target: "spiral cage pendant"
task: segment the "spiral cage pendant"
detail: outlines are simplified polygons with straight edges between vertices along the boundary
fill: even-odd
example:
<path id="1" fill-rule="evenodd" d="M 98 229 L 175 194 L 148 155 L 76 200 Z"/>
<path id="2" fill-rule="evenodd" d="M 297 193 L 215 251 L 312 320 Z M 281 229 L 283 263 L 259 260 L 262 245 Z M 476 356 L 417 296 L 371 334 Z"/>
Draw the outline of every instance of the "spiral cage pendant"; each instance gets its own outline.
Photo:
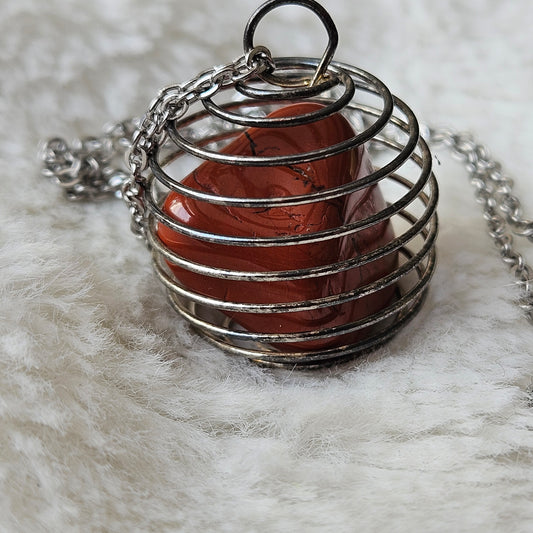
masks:
<path id="1" fill-rule="evenodd" d="M 417 120 L 407 105 L 392 95 L 383 83 L 369 73 L 349 65 L 331 62 L 323 81 L 313 88 L 277 88 L 259 78 L 231 84 L 213 98 L 204 98 L 171 125 L 166 140 L 148 162 L 152 171 L 147 185 L 148 238 L 157 275 L 166 288 L 172 307 L 208 339 L 228 353 L 244 356 L 263 365 L 314 367 L 342 361 L 381 345 L 392 337 L 415 315 L 424 299 L 435 264 L 437 184 L 431 169 L 431 155 L 425 142 L 420 136 Z M 365 218 L 325 229 L 284 235 L 255 236 L 245 233 L 238 235 L 196 228 L 170 216 L 163 206 L 170 190 L 194 202 L 220 206 L 225 209 L 263 210 L 315 205 L 356 195 L 378 185 L 385 200 L 381 209 Z M 303 195 L 260 197 L 228 197 L 182 184 L 187 169 L 198 165 L 197 159 L 222 165 L 256 167 L 281 167 L 326 159 L 363 147 L 372 155 L 373 171 L 356 180 Z M 293 247 L 314 244 L 323 245 L 351 237 L 384 223 L 392 225 L 391 238 L 377 247 L 349 257 L 296 269 L 247 270 L 218 267 L 192 260 L 190 255 L 170 246 L 161 239 L 162 226 L 195 241 L 230 247 L 232 251 L 248 248 L 256 250 L 281 247 L 285 253 Z M 228 154 L 223 148 L 247 128 L 290 128 L 319 121 L 337 112 L 350 123 L 356 133 L 344 141 L 312 151 L 275 156 Z M 268 284 L 307 280 L 319 285 L 329 279 L 375 265 L 393 256 L 395 267 L 379 277 L 361 285 L 345 286 L 340 293 L 323 293 L 317 298 L 288 301 L 263 301 L 257 297 L 268 292 Z M 288 331 L 275 331 L 276 320 L 291 313 L 312 313 L 318 310 L 332 316 L 344 305 L 353 305 L 386 290 L 394 296 L 378 309 L 343 323 L 333 321 Z M 241 299 L 220 298 L 182 281 L 179 271 L 186 271 L 209 283 L 210 278 L 222 283 L 263 284 L 251 300 L 243 289 Z M 289 78 L 315 71 L 319 61 L 306 58 L 276 59 L 276 65 Z M 316 111 L 292 117 L 271 118 L 272 111 L 286 105 L 304 102 L 320 104 Z M 260 330 L 243 327 L 238 316 L 264 317 L 257 324 L 273 323 L 273 327 Z"/>

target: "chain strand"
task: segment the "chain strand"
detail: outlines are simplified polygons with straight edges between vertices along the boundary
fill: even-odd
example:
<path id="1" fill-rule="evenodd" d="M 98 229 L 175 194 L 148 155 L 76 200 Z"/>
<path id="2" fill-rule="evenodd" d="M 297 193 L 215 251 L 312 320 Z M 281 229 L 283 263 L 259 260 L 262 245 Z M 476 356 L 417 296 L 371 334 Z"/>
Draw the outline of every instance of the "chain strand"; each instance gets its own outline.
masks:
<path id="1" fill-rule="evenodd" d="M 483 215 L 488 227 L 488 232 L 499 252 L 503 262 L 507 264 L 520 288 L 521 292 L 518 302 L 529 321 L 533 324 L 533 268 L 527 264 L 524 256 L 516 250 L 513 235 L 526 239 L 533 244 L 533 220 L 523 218 L 521 202 L 513 193 L 513 181 L 503 173 L 501 164 L 492 158 L 485 146 L 477 143 L 469 133 L 458 133 L 445 129 L 436 130 L 429 129 L 429 142 L 433 145 L 444 145 L 463 162 L 475 191 L 475 195 L 483 210 Z"/>
<path id="2" fill-rule="evenodd" d="M 65 140 L 60 138 L 53 138 L 41 147 L 40 154 L 43 176 L 53 180 L 64 189 L 67 198 L 72 201 L 85 200 L 96 200 L 113 195 L 120 196 L 122 184 L 128 179 L 129 175 L 122 162 L 124 155 L 130 147 L 132 137 L 139 123 L 138 119 L 135 118 L 106 127 L 101 137 L 88 137 L 77 140 L 69 146 Z"/>

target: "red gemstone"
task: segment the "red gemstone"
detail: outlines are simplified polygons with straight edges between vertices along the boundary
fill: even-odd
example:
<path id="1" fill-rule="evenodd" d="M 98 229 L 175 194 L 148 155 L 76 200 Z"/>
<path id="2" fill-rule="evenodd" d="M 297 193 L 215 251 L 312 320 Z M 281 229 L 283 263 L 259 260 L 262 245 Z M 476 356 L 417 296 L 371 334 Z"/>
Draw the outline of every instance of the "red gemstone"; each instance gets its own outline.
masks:
<path id="1" fill-rule="evenodd" d="M 373 186 L 340 198 L 296 206 L 264 208 L 225 207 L 191 199 L 174 192 L 169 193 L 162 209 L 173 218 L 194 228 L 231 236 L 250 236 L 265 237 L 306 234 L 337 227 L 369 217 L 386 206 L 378 186 Z M 365 149 L 360 147 L 331 157 L 308 163 L 274 167 L 235 166 L 206 161 L 183 180 L 183 184 L 198 190 L 231 197 L 269 197 L 303 195 L 344 184 L 369 174 L 372 168 Z M 317 243 L 277 247 L 243 247 L 209 243 L 187 237 L 159 223 L 158 236 L 171 250 L 192 261 L 219 268 L 258 272 L 292 270 L 330 264 L 366 253 L 382 246 L 394 238 L 389 220 L 350 235 Z M 397 267 L 397 255 L 393 253 L 376 261 L 347 271 L 320 277 L 288 281 L 258 282 L 227 280 L 196 274 L 174 265 L 169 265 L 177 278 L 184 286 L 196 292 L 222 300 L 247 303 L 279 303 L 309 300 L 341 293 L 370 283 L 392 272 Z M 336 114 L 310 124 L 283 128 L 249 128 L 222 151 L 228 154 L 273 156 L 307 152 L 344 141 L 354 135 L 353 129 L 343 116 Z M 275 333 L 303 332 L 349 323 L 379 311 L 391 303 L 395 296 L 395 287 L 391 286 L 371 295 L 339 305 L 315 310 L 269 314 L 234 312 L 226 313 L 250 332 Z M 330 347 L 356 341 L 366 334 L 364 330 L 336 337 L 289 343 L 277 343 L 280 349 L 304 351 Z M 319 108 L 320 104 L 306 103 L 288 106 L 273 112 L 270 117 L 293 116 L 311 112 Z"/>

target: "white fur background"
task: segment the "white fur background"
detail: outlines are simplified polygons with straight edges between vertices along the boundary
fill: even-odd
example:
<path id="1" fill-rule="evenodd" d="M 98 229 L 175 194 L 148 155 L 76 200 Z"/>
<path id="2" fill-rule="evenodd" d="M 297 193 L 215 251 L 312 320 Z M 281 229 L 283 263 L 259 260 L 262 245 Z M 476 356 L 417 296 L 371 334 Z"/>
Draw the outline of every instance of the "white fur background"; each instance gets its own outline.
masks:
<path id="1" fill-rule="evenodd" d="M 104 123 L 143 113 L 160 86 L 188 79 L 205 68 L 240 56 L 243 25 L 257 4 L 254 0 L 46 0 L 2 0 L 0 7 L 0 247 L 0 532 L 175 531 L 268 532 L 437 531 L 524 532 L 533 531 L 533 331 L 515 306 L 516 289 L 485 233 L 483 220 L 459 164 L 439 153 L 440 207 L 439 267 L 422 315 L 385 348 L 370 357 L 337 368 L 309 373 L 265 370 L 222 354 L 199 338 L 172 312 L 150 268 L 148 253 L 129 233 L 128 213 L 120 202 L 71 205 L 52 184 L 40 179 L 35 155 L 39 139 L 58 134 L 68 138 L 99 132 Z M 533 135 L 533 50 L 531 34 L 533 3 L 529 0 L 372 0 L 323 0 L 339 27 L 340 43 L 336 58 L 372 71 L 426 121 L 471 130 L 506 164 L 528 213 L 533 213 L 531 166 Z M 323 44 L 321 28 L 305 10 L 288 8 L 272 13 L 261 36 L 277 55 L 319 55 Z"/>

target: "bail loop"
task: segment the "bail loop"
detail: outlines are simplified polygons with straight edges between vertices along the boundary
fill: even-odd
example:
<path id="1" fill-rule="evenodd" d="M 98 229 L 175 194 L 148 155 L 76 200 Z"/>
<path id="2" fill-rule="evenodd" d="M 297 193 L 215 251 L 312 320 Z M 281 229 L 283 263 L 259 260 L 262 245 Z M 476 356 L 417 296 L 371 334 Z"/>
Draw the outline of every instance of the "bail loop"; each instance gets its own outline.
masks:
<path id="1" fill-rule="evenodd" d="M 331 17 L 324 7 L 314 0 L 269 0 L 260 6 L 250 18 L 247 24 L 244 33 L 243 44 L 245 55 L 254 49 L 253 38 L 258 25 L 265 15 L 278 7 L 286 5 L 295 5 L 307 8 L 314 12 L 322 22 L 328 34 L 329 40 L 325 51 L 320 61 L 312 78 L 310 79 L 306 77 L 292 78 L 283 77 L 270 72 L 264 72 L 258 75 L 264 81 L 282 87 L 300 87 L 305 86 L 312 87 L 327 77 L 326 71 L 333 57 L 338 44 L 338 33 L 335 25 Z"/>

